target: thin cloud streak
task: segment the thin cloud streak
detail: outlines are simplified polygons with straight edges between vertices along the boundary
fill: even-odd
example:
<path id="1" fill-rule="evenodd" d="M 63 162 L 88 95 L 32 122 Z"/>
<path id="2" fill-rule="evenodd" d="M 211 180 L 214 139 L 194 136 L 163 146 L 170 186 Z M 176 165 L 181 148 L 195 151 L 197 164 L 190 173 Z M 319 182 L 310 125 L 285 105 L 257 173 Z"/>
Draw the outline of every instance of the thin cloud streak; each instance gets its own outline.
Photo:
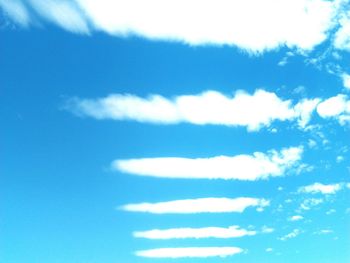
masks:
<path id="1" fill-rule="evenodd" d="M 101 31 L 117 37 L 140 36 L 149 39 L 185 43 L 189 45 L 228 45 L 237 47 L 251 53 L 259 53 L 281 47 L 285 47 L 308 51 L 325 41 L 329 36 L 330 30 L 337 26 L 341 25 L 334 44 L 338 48 L 342 48 L 347 45 L 348 22 L 345 18 L 338 22 L 338 16 L 342 9 L 342 1 L 310 0 L 286 0 L 282 1 L 266 0 L 238 0 L 234 1 L 226 0 L 194 0 L 190 1 L 182 0 L 173 1 L 151 0 L 146 1 L 138 0 L 113 0 L 74 0 L 70 1 L 47 0 L 43 1 L 35 0 L 25 1 L 16 1 L 25 7 L 26 12 L 31 12 L 34 17 L 52 22 L 68 31 L 75 32 L 85 32 L 88 24 L 90 31 Z M 70 21 L 60 8 L 61 4 L 66 6 L 65 10 L 74 15 L 74 19 Z M 6 8 L 5 1 L 0 1 L 0 7 Z M 16 16 L 9 16 L 16 21 Z M 40 10 L 36 9 L 40 4 Z M 46 9 L 41 9 L 43 5 Z"/>
<path id="2" fill-rule="evenodd" d="M 327 185 L 319 183 L 314 183 L 314 184 L 301 187 L 298 190 L 299 193 L 308 193 L 315 194 L 319 193 L 322 194 L 335 194 L 340 190 L 343 188 L 343 184 L 339 183 L 335 184 L 329 184 Z"/>
<path id="3" fill-rule="evenodd" d="M 161 248 L 141 251 L 137 251 L 135 254 L 140 257 L 153 258 L 198 258 L 217 257 L 221 257 L 223 258 L 228 256 L 232 256 L 243 252 L 243 249 L 236 247 L 187 247 L 183 248 Z"/>
<path id="4" fill-rule="evenodd" d="M 122 210 L 132 212 L 140 212 L 156 214 L 185 214 L 208 213 L 230 213 L 234 212 L 241 213 L 248 207 L 256 207 L 258 211 L 261 211 L 270 204 L 269 200 L 263 199 L 245 197 L 241 197 L 233 199 L 227 198 L 218 198 L 211 197 L 207 198 L 188 199 L 163 202 L 155 203 L 147 203 L 127 204 L 121 207 Z"/>
<path id="5" fill-rule="evenodd" d="M 240 228 L 239 226 L 230 226 L 226 228 L 218 227 L 193 228 L 181 228 L 165 229 L 163 230 L 159 229 L 155 229 L 146 231 L 137 231 L 133 233 L 133 236 L 137 238 L 156 239 L 163 239 L 161 240 L 170 239 L 177 239 L 194 238 L 198 239 L 203 238 L 223 238 L 225 239 L 230 238 L 234 238 L 246 236 L 251 236 L 256 235 L 257 232 Z"/>
<path id="6" fill-rule="evenodd" d="M 237 91 L 232 96 L 228 96 L 216 91 L 211 90 L 195 95 L 180 95 L 173 98 L 166 98 L 160 95 L 155 94 L 144 98 L 129 94 L 112 94 L 106 97 L 93 99 L 72 98 L 65 103 L 64 108 L 69 111 L 79 116 L 91 117 L 98 120 L 109 119 L 120 121 L 133 121 L 144 123 L 167 125 L 183 123 L 188 123 L 196 125 L 223 125 L 233 127 L 245 127 L 248 131 L 253 132 L 259 131 L 262 128 L 271 126 L 273 123 L 284 121 L 296 122 L 296 126 L 303 130 L 307 130 L 310 121 L 315 113 L 320 117 L 324 119 L 335 118 L 343 125 L 350 121 L 350 101 L 347 95 L 340 94 L 323 100 L 319 98 L 303 99 L 293 105 L 291 100 L 286 100 L 279 97 L 274 93 L 266 91 L 262 89 L 258 89 L 252 95 L 243 91 Z"/>
<path id="7" fill-rule="evenodd" d="M 285 175 L 288 169 L 295 167 L 299 164 L 303 151 L 303 147 L 292 147 L 283 149 L 279 152 L 274 149 L 265 154 L 260 152 L 256 152 L 251 155 L 223 156 L 218 156 L 210 158 L 194 158 L 196 159 L 173 157 L 149 158 L 122 160 L 116 160 L 111 164 L 112 169 L 131 174 L 143 176 L 148 176 L 170 178 L 201 179 L 230 179 L 254 181 L 279 176 Z"/>
<path id="8" fill-rule="evenodd" d="M 297 111 L 293 109 L 290 100 L 284 100 L 280 98 L 274 93 L 259 89 L 253 94 L 249 94 L 243 91 L 238 91 L 232 96 L 228 96 L 216 91 L 206 91 L 200 94 L 194 95 L 182 95 L 169 99 L 159 95 L 151 95 L 146 98 L 142 98 L 134 95 L 126 94 L 113 94 L 104 98 L 94 99 L 83 99 L 75 98 L 67 102 L 66 107 L 69 110 L 78 115 L 92 117 L 98 119 L 131 120 L 144 123 L 163 124 L 168 124 L 189 123 L 199 125 L 214 125 L 241 126 L 245 127 L 250 131 L 256 131 L 263 127 L 270 126 L 273 121 L 281 121 L 292 120 L 300 116 L 302 108 L 299 106 Z"/>

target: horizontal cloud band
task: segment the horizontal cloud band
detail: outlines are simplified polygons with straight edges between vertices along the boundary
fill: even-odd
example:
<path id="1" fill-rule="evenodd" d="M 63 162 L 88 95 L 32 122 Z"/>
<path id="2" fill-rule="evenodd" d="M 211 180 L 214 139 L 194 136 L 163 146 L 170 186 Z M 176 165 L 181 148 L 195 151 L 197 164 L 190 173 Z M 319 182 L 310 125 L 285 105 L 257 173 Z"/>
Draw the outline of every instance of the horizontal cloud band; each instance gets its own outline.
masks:
<path id="1" fill-rule="evenodd" d="M 197 95 L 181 95 L 171 99 L 158 95 L 152 95 L 146 98 L 142 98 L 134 95 L 113 94 L 104 98 L 92 99 L 83 99 L 75 98 L 68 101 L 65 106 L 67 110 L 71 111 L 80 116 L 87 116 L 99 119 L 130 120 L 144 123 L 163 124 L 176 124 L 184 122 L 199 125 L 215 125 L 238 126 L 246 127 L 250 131 L 257 131 L 261 128 L 270 126 L 275 121 L 297 121 L 300 128 L 305 128 L 315 111 L 323 118 L 336 118 L 342 125 L 350 120 L 350 101 L 347 96 L 342 94 L 323 100 L 318 98 L 310 99 L 303 99 L 293 106 L 291 100 L 283 100 L 274 93 L 259 89 L 252 95 L 242 91 L 235 92 L 234 96 L 230 97 L 216 91 L 207 91 Z"/>
<path id="2" fill-rule="evenodd" d="M 148 203 L 128 204 L 121 207 L 122 210 L 133 212 L 141 212 L 157 214 L 184 214 L 207 213 L 226 213 L 235 212 L 242 213 L 246 208 L 251 207 L 256 207 L 259 212 L 269 205 L 269 201 L 265 199 L 252 198 L 246 197 L 242 197 L 233 199 L 227 198 L 215 198 L 211 197 L 209 198 L 188 199 L 154 203 Z"/>
<path id="3" fill-rule="evenodd" d="M 247 229 L 242 229 L 238 226 L 231 226 L 227 228 L 217 227 L 193 228 L 177 228 L 161 230 L 159 229 L 155 229 L 146 231 L 142 231 L 134 232 L 133 236 L 138 238 L 155 239 L 174 239 L 195 238 L 197 239 L 202 238 L 234 238 L 246 236 L 252 236 L 256 234 L 256 231 L 246 230 Z"/>
<path id="4" fill-rule="evenodd" d="M 248 51 L 257 53 L 283 46 L 305 50 L 310 50 L 327 39 L 331 29 L 339 27 L 335 35 L 334 45 L 338 48 L 348 48 L 348 19 L 337 20 L 341 11 L 342 1 L 312 0 L 285 0 L 281 1 L 267 0 L 194 0 L 190 1 L 182 0 L 173 1 L 151 0 L 144 1 L 140 0 L 113 0 L 74 0 L 68 1 L 46 0 L 0 0 L 0 6 L 11 19 L 24 26 L 28 26 L 39 21 L 47 21 L 55 24 L 69 31 L 78 33 L 89 34 L 94 31 L 102 31 L 113 35 L 122 37 L 135 35 L 157 40 L 174 41 L 195 45 L 232 45 Z"/>
<path id="5" fill-rule="evenodd" d="M 328 185 L 320 183 L 315 183 L 313 184 L 301 187 L 298 190 L 299 193 L 305 193 L 318 194 L 316 193 L 325 194 L 335 194 L 345 186 L 345 184 L 344 183 L 328 184 Z"/>
<path id="6" fill-rule="evenodd" d="M 243 249 L 236 247 L 187 247 L 183 248 L 161 248 L 141 251 L 137 251 L 136 254 L 137 256 L 151 258 L 196 258 L 219 257 L 225 257 L 235 255 L 243 252 Z"/>
<path id="7" fill-rule="evenodd" d="M 308 122 L 312 113 L 320 99 L 304 100 L 292 107 L 290 100 L 284 100 L 280 98 L 274 93 L 259 89 L 253 95 L 240 91 L 235 93 L 233 97 L 228 97 L 216 91 L 207 91 L 197 95 L 183 95 L 170 99 L 165 98 L 159 95 L 152 95 L 147 98 L 143 98 L 133 95 L 114 94 L 104 98 L 96 99 L 72 99 L 67 102 L 66 108 L 78 115 L 87 116 L 99 119 L 130 120 L 146 123 L 163 124 L 175 124 L 183 122 L 200 125 L 210 124 L 215 125 L 240 126 L 246 127 L 251 131 L 256 131 L 263 127 L 267 127 L 274 121 L 298 120 L 300 126 L 304 127 Z"/>
<path id="8" fill-rule="evenodd" d="M 150 158 L 123 160 L 117 160 L 112 163 L 112 168 L 119 171 L 144 176 L 148 176 L 170 178 L 205 179 L 226 179 L 247 180 L 252 181 L 262 179 L 266 179 L 272 176 L 280 176 L 284 174 L 288 168 L 294 167 L 299 163 L 303 151 L 303 147 L 291 147 L 280 150 L 280 152 L 273 150 L 266 154 L 257 152 L 252 155 L 239 155 L 230 157 L 226 156 L 220 156 L 209 158 L 199 158 L 195 159 L 167 157 L 161 158 Z"/>

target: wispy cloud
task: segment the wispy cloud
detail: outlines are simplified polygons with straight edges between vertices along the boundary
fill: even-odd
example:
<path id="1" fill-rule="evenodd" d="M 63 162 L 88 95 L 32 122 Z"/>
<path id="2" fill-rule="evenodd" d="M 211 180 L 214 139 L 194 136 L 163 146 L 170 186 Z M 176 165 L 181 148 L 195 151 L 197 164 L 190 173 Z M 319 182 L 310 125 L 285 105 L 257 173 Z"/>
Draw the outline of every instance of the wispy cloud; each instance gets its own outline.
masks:
<path id="1" fill-rule="evenodd" d="M 331 209 L 326 212 L 327 215 L 330 215 L 337 212 L 336 211 L 335 209 Z"/>
<path id="2" fill-rule="evenodd" d="M 292 221 L 299 221 L 303 219 L 304 219 L 304 217 L 300 215 L 295 215 L 293 216 L 292 216 L 287 220 Z"/>
<path id="3" fill-rule="evenodd" d="M 278 238 L 282 241 L 286 241 L 286 240 L 294 238 L 301 234 L 302 231 L 299 229 L 294 229 L 293 231 L 280 238 Z"/>
<path id="4" fill-rule="evenodd" d="M 158 95 L 152 95 L 146 98 L 142 98 L 134 95 L 128 95 L 116 94 L 97 99 L 72 99 L 66 104 L 68 109 L 79 115 L 88 116 L 98 119 L 131 120 L 142 122 L 161 124 L 173 124 L 184 122 L 200 125 L 208 124 L 234 126 L 243 126 L 252 131 L 259 130 L 261 127 L 268 126 L 274 121 L 281 121 L 290 120 L 298 117 L 296 111 L 292 108 L 290 100 L 283 100 L 274 93 L 261 90 L 257 90 L 253 95 L 249 94 L 243 91 L 236 92 L 233 97 L 222 94 L 216 91 L 207 91 L 197 95 L 181 95 L 171 99 Z M 307 115 L 305 108 L 300 106 L 297 111 Z"/>
<path id="5" fill-rule="evenodd" d="M 339 49 L 344 50 L 350 50 L 350 11 L 347 12 L 342 14 L 340 20 L 339 19 L 339 24 L 340 26 L 335 35 L 334 40 L 334 46 Z"/>
<path id="6" fill-rule="evenodd" d="M 267 226 L 263 226 L 261 230 L 261 233 L 265 234 L 269 234 L 274 232 L 275 230 L 276 229 Z"/>
<path id="7" fill-rule="evenodd" d="M 314 234 L 319 235 L 325 235 L 334 233 L 334 231 L 330 229 L 324 229 L 314 232 Z"/>
<path id="8" fill-rule="evenodd" d="M 327 185 L 319 183 L 314 183 L 314 184 L 306 186 L 300 187 L 298 190 L 299 193 L 308 193 L 315 194 L 319 193 L 324 194 L 334 194 L 340 190 L 342 189 L 342 184 L 339 183 L 335 184 L 331 184 Z"/>
<path id="9" fill-rule="evenodd" d="M 315 112 L 324 119 L 333 118 L 337 119 L 342 125 L 350 121 L 350 101 L 347 95 L 341 94 L 322 100 L 318 98 L 303 99 L 293 105 L 291 100 L 286 100 L 279 97 L 274 93 L 259 89 L 252 94 L 249 94 L 243 91 L 238 91 L 232 96 L 228 96 L 216 91 L 206 91 L 200 94 L 194 95 L 180 95 L 173 98 L 166 98 L 160 95 L 151 95 L 145 98 L 129 94 L 113 94 L 103 98 L 89 99 L 74 98 L 67 101 L 64 106 L 65 109 L 74 113 L 79 116 L 86 116 L 101 120 L 105 119 L 138 121 L 137 122 L 167 125 L 171 124 L 188 123 L 199 125 L 214 125 L 237 126 L 245 127 L 250 131 L 257 131 L 264 127 L 268 127 L 276 121 L 296 121 L 299 128 L 303 130 L 307 130 L 312 117 Z"/>
<path id="10" fill-rule="evenodd" d="M 186 158 L 167 157 L 157 158 L 147 158 L 123 160 L 117 160 L 112 163 L 112 168 L 123 172 L 137 175 L 158 177 L 173 178 L 204 179 L 221 179 L 252 180 L 266 179 L 275 176 L 281 176 L 285 174 L 287 169 L 296 166 L 302 157 L 303 147 L 289 147 L 280 151 L 272 150 L 266 154 L 258 152 L 251 155 L 223 156 L 219 156 L 208 158 L 198 158 L 194 159 Z"/>
<path id="11" fill-rule="evenodd" d="M 297 118 L 299 126 L 303 129 L 307 128 L 307 126 L 311 119 L 312 115 L 315 110 L 317 106 L 321 101 L 318 97 L 314 99 L 304 99 L 297 103 L 294 108 L 294 116 Z"/>
<path id="12" fill-rule="evenodd" d="M 59 26 L 66 30 L 76 33 L 88 33 L 89 31 L 88 23 L 85 18 L 85 15 L 75 1 L 59 0 L 61 1 L 53 0 L 44 0 L 46 1 L 38 0 L 30 0 L 29 2 L 31 6 L 37 13 L 37 15 L 41 16 L 42 18 Z"/>
<path id="13" fill-rule="evenodd" d="M 223 257 L 232 256 L 236 254 L 242 253 L 244 250 L 240 248 L 236 247 L 186 247 L 182 248 L 162 248 L 140 251 L 138 251 L 135 253 L 137 256 L 151 258 L 197 258 L 218 257 Z"/>
<path id="14" fill-rule="evenodd" d="M 341 76 L 343 81 L 343 85 L 346 89 L 350 90 L 350 75 L 346 73 L 343 73 Z M 349 35 L 350 33 L 350 22 L 349 24 Z M 349 40 L 350 42 L 350 39 Z"/>
<path id="15" fill-rule="evenodd" d="M 256 231 L 249 230 L 243 229 L 238 226 L 231 226 L 226 228 L 218 227 L 193 228 L 180 228 L 166 229 L 162 230 L 160 229 L 156 229 L 145 231 L 138 231 L 133 233 L 133 236 L 138 238 L 155 239 L 173 239 L 196 238 L 196 239 L 203 238 L 234 238 L 246 236 L 252 236 L 256 234 Z"/>
<path id="16" fill-rule="evenodd" d="M 323 203 L 325 201 L 321 198 L 310 198 L 303 200 L 303 201 L 300 205 L 299 209 L 297 210 L 309 210 L 313 207 L 315 207 Z"/>
<path id="17" fill-rule="evenodd" d="M 348 122 L 350 122 L 350 101 L 347 96 L 342 94 L 338 94 L 338 95 L 325 100 L 325 101 L 321 102 L 317 107 L 317 111 L 320 116 L 324 118 L 333 118 L 337 119 L 340 123 L 340 124 L 344 124 Z"/>
<path id="18" fill-rule="evenodd" d="M 30 22 L 30 15 L 25 5 L 22 1 L 18 0 L 10 0 L 12 1 L 6 0 L 0 0 L 0 8 L 2 8 L 7 16 L 8 16 L 15 22 L 23 26 L 28 26 Z"/>
<path id="19" fill-rule="evenodd" d="M 313 0 L 286 0 L 282 2 L 270 0 L 239 0 L 235 1 L 223 0 L 203 0 L 187 1 L 183 0 L 173 1 L 150 0 L 146 1 L 134 0 L 125 1 L 119 0 L 112 1 L 108 0 L 75 0 L 69 1 L 47 0 L 43 1 L 35 0 L 26 1 L 22 0 L 17 3 L 28 3 L 27 12 L 37 12 L 37 16 L 50 21 L 67 30 L 75 32 L 85 32 L 86 24 L 90 24 L 93 30 L 106 32 L 112 35 L 122 37 L 135 35 L 151 39 L 180 42 L 192 45 L 225 45 L 236 46 L 250 52 L 261 52 L 284 46 L 305 50 L 310 50 L 327 39 L 328 33 L 335 25 L 334 21 L 339 9 L 339 1 Z M 338 33 L 337 47 L 341 45 L 345 29 Z M 72 5 L 80 7 L 72 13 L 72 9 L 67 7 Z M 75 18 L 67 22 L 67 14 L 72 14 Z M 38 5 L 46 6 L 41 11 L 35 10 Z M 62 5 L 66 6 L 61 10 Z M 60 12 L 63 10 L 69 13 Z"/>
<path id="20" fill-rule="evenodd" d="M 269 206 L 269 201 L 265 199 L 259 199 L 255 198 L 243 197 L 233 199 L 227 198 L 217 198 L 212 197 L 208 198 L 188 199 L 154 203 L 148 203 L 128 204 L 121 207 L 122 210 L 133 212 L 141 212 L 157 214 L 165 214 L 169 213 L 178 214 L 210 213 L 224 213 L 235 212 L 242 213 L 246 208 L 251 207 L 257 207 L 259 210 Z"/>

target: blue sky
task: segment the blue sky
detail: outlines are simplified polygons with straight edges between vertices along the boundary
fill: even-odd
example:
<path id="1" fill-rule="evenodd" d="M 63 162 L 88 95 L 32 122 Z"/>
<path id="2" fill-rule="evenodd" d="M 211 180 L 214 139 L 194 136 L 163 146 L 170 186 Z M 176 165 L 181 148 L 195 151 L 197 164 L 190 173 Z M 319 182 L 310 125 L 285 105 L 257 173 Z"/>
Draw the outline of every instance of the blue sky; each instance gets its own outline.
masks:
<path id="1" fill-rule="evenodd" d="M 166 5 L 159 1 L 106 1 L 78 0 L 74 1 L 0 0 L 0 74 L 2 131 L 1 136 L 1 215 L 0 261 L 8 263 L 35 263 L 198 262 L 321 263 L 350 262 L 350 165 L 349 161 L 350 93 L 350 15 L 347 1 L 300 0 L 277 3 L 273 1 L 201 1 L 168 1 Z"/>

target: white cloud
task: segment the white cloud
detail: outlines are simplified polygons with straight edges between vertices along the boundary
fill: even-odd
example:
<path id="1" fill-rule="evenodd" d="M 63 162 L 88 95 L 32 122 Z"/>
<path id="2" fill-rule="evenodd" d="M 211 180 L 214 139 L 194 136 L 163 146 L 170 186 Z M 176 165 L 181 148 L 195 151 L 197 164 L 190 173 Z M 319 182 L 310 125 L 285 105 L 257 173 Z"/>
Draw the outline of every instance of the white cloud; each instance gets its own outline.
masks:
<path id="1" fill-rule="evenodd" d="M 147 38 L 179 41 L 195 45 L 207 44 L 232 45 L 251 51 L 260 51 L 275 48 L 281 45 L 303 49 L 311 49 L 326 39 L 326 33 L 332 26 L 332 20 L 336 5 L 331 2 L 319 0 L 288 0 L 280 1 L 266 0 L 262 1 L 250 0 L 240 0 L 236 1 L 224 0 L 201 0 L 187 1 L 183 0 L 173 1 L 150 0 L 146 2 L 138 0 L 116 1 L 101 0 L 97 2 L 93 0 L 77 0 L 91 19 L 96 28 L 103 30 L 115 35 L 126 35 L 133 34 L 143 36 Z"/>
<path id="2" fill-rule="evenodd" d="M 271 253 L 269 252 L 273 252 L 273 248 L 266 248 L 266 250 L 264 251 Z"/>
<path id="3" fill-rule="evenodd" d="M 287 234 L 284 236 L 280 238 L 279 239 L 283 241 L 297 237 L 301 232 L 302 231 L 298 229 L 294 229 L 291 233 Z"/>
<path id="4" fill-rule="evenodd" d="M 265 199 L 262 199 L 243 197 L 233 199 L 227 198 L 216 198 L 213 197 L 209 198 L 187 199 L 164 202 L 154 203 L 150 203 L 128 204 L 121 207 L 123 210 L 133 212 L 143 212 L 157 214 L 164 214 L 168 213 L 181 214 L 206 213 L 222 213 L 237 212 L 242 213 L 246 208 L 251 207 L 263 208 L 269 205 L 269 201 Z"/>
<path id="5" fill-rule="evenodd" d="M 320 103 L 317 107 L 317 111 L 320 116 L 324 118 L 328 118 L 332 117 L 337 119 L 340 123 L 342 125 L 343 125 L 348 122 L 350 122 L 350 100 L 348 100 L 348 97 L 342 94 L 338 94 L 338 95 L 330 98 Z"/>
<path id="6" fill-rule="evenodd" d="M 334 37 L 334 41 L 333 45 L 337 48 L 343 50 L 350 50 L 350 12 L 346 13 L 348 14 L 343 14 L 340 20 L 339 19 L 339 24 L 340 26 Z"/>
<path id="7" fill-rule="evenodd" d="M 275 231 L 275 229 L 267 226 L 263 226 L 261 230 L 261 233 L 266 234 L 267 234 L 271 233 Z"/>
<path id="8" fill-rule="evenodd" d="M 182 248 L 161 248 L 141 251 L 137 251 L 136 254 L 137 256 L 151 258 L 196 258 L 219 257 L 225 257 L 235 255 L 243 252 L 243 249 L 236 247 L 186 247 Z"/>
<path id="9" fill-rule="evenodd" d="M 299 221 L 303 219 L 304 219 L 304 217 L 300 215 L 295 215 L 293 216 L 292 216 L 287 220 L 292 221 Z"/>
<path id="10" fill-rule="evenodd" d="M 300 116 L 298 122 L 298 123 L 301 128 L 305 128 L 306 126 L 309 122 L 311 118 L 312 114 L 321 100 L 317 98 L 315 99 L 304 99 L 297 104 L 296 105 L 294 108 L 297 116 Z"/>
<path id="11" fill-rule="evenodd" d="M 313 207 L 318 206 L 318 205 L 323 203 L 324 201 L 323 199 L 319 198 L 310 198 L 303 200 L 303 201 L 300 206 L 300 209 L 303 210 L 309 210 Z"/>
<path id="12" fill-rule="evenodd" d="M 194 45 L 224 45 L 235 46 L 246 51 L 255 53 L 278 48 L 285 46 L 291 48 L 307 51 L 322 43 L 329 37 L 331 29 L 340 25 L 340 29 L 335 33 L 334 46 L 341 49 L 349 49 L 349 16 L 344 14 L 338 22 L 342 1 L 312 0 L 284 0 L 280 1 L 268 0 L 194 0 L 190 1 L 182 0 L 173 1 L 151 0 L 146 1 L 138 0 L 98 0 L 13 0 L 9 1 L 1 0 L 1 2 L 17 2 L 16 6 L 23 5 L 21 13 L 36 12 L 36 16 L 48 20 L 65 29 L 74 32 L 86 32 L 87 24 L 93 31 L 101 31 L 118 37 L 139 36 L 153 40 L 172 41 Z M 0 4 L 6 11 L 8 4 Z M 74 5 L 74 10 L 66 7 Z M 15 21 L 19 16 L 11 16 Z M 64 9 L 60 9 L 61 4 L 65 5 Z M 39 4 L 41 11 L 36 10 Z M 45 12 L 43 6 L 48 10 Z"/>
<path id="13" fill-rule="evenodd" d="M 23 26 L 27 26 L 30 22 L 30 16 L 26 7 L 22 1 L 18 0 L 10 0 L 12 1 L 6 0 L 0 0 L 0 9 L 3 9 L 8 16 L 15 22 Z"/>
<path id="14" fill-rule="evenodd" d="M 117 170 L 127 173 L 144 176 L 148 176 L 172 178 L 207 179 L 226 179 L 251 180 L 266 179 L 271 176 L 280 176 L 284 175 L 287 169 L 296 166 L 301 158 L 303 147 L 291 147 L 283 149 L 279 152 L 272 150 L 266 154 L 257 152 L 252 155 L 222 156 L 207 158 L 199 158 L 195 159 L 170 157 L 154 158 L 147 158 L 123 160 L 117 160 L 112 163 L 112 167 Z"/>
<path id="15" fill-rule="evenodd" d="M 147 231 L 142 231 L 134 232 L 133 236 L 138 238 L 157 239 L 173 239 L 196 238 L 196 239 L 203 238 L 234 238 L 246 236 L 251 236 L 256 234 L 256 231 L 254 231 L 243 229 L 238 226 L 231 226 L 227 228 L 217 227 L 193 228 L 177 228 L 161 230 L 159 229 L 155 229 Z"/>
<path id="16" fill-rule="evenodd" d="M 326 214 L 329 215 L 337 212 L 336 211 L 335 209 L 331 209 L 327 211 Z"/>
<path id="17" fill-rule="evenodd" d="M 44 0 L 46 1 L 38 0 L 29 0 L 32 7 L 39 15 L 45 19 L 58 25 L 66 30 L 71 31 L 77 33 L 88 33 L 89 31 L 88 24 L 85 18 L 83 13 L 74 1 L 60 0 Z"/>
<path id="18" fill-rule="evenodd" d="M 152 95 L 147 98 L 143 98 L 132 95 L 115 94 L 104 98 L 96 99 L 74 99 L 67 103 L 67 108 L 78 114 L 93 117 L 97 119 L 132 120 L 140 122 L 144 122 L 160 124 L 174 124 L 182 122 L 186 122 L 199 125 L 211 124 L 233 126 L 242 126 L 246 127 L 251 131 L 255 131 L 264 126 L 268 126 L 274 121 L 278 120 L 282 121 L 289 120 L 296 118 L 296 113 L 291 106 L 291 101 L 281 99 L 274 93 L 261 90 L 257 90 L 253 95 L 240 91 L 229 97 L 215 91 L 207 91 L 197 95 L 184 95 L 178 96 L 173 99 L 168 99 L 158 95 Z"/>
<path id="19" fill-rule="evenodd" d="M 350 75 L 345 73 L 341 75 L 343 81 L 343 85 L 346 89 L 350 90 Z M 350 32 L 349 30 L 349 34 L 350 36 Z"/>
<path id="20" fill-rule="evenodd" d="M 314 234 L 321 235 L 325 235 L 334 233 L 334 231 L 329 229 L 324 229 L 322 230 L 321 230 L 314 232 Z"/>
<path id="21" fill-rule="evenodd" d="M 339 163 L 343 161 L 344 161 L 344 156 L 339 155 L 339 156 L 336 157 L 336 162 Z"/>
<path id="22" fill-rule="evenodd" d="M 317 146 L 317 142 L 314 140 L 310 139 L 309 138 L 308 143 L 309 148 L 315 148 Z"/>
<path id="23" fill-rule="evenodd" d="M 339 95 L 330 98 L 320 103 L 317 107 L 317 111 L 320 116 L 324 118 L 337 116 L 341 114 L 345 111 L 346 111 L 347 103 L 346 96 L 341 94 L 337 94 Z"/>
<path id="24" fill-rule="evenodd" d="M 298 190 L 298 192 L 303 193 L 308 193 L 315 194 L 319 193 L 324 194 L 334 194 L 340 190 L 342 189 L 342 185 L 338 183 L 339 184 L 331 184 L 327 185 L 319 183 L 314 183 L 314 184 L 306 186 L 300 187 Z"/>
<path id="25" fill-rule="evenodd" d="M 308 125 L 315 110 L 321 118 L 336 118 L 342 126 L 350 121 L 350 101 L 346 95 L 340 94 L 324 100 L 318 98 L 308 99 L 302 99 L 293 106 L 291 100 L 285 100 L 279 97 L 274 93 L 259 89 L 252 94 L 249 94 L 243 91 L 237 91 L 231 96 L 227 96 L 219 92 L 210 90 L 196 95 L 180 95 L 173 98 L 166 98 L 160 95 L 151 95 L 145 98 L 129 94 L 113 94 L 106 97 L 94 99 L 84 99 L 76 98 L 68 100 L 65 106 L 66 109 L 80 116 L 86 116 L 98 119 L 129 120 L 144 123 L 161 124 L 165 125 L 183 123 L 189 123 L 197 125 L 215 125 L 238 126 L 246 127 L 250 131 L 257 131 L 263 127 L 269 127 L 274 121 L 297 121 L 299 128 L 306 131 L 316 127 Z M 270 128 L 271 132 L 278 130 L 274 128 Z"/>

